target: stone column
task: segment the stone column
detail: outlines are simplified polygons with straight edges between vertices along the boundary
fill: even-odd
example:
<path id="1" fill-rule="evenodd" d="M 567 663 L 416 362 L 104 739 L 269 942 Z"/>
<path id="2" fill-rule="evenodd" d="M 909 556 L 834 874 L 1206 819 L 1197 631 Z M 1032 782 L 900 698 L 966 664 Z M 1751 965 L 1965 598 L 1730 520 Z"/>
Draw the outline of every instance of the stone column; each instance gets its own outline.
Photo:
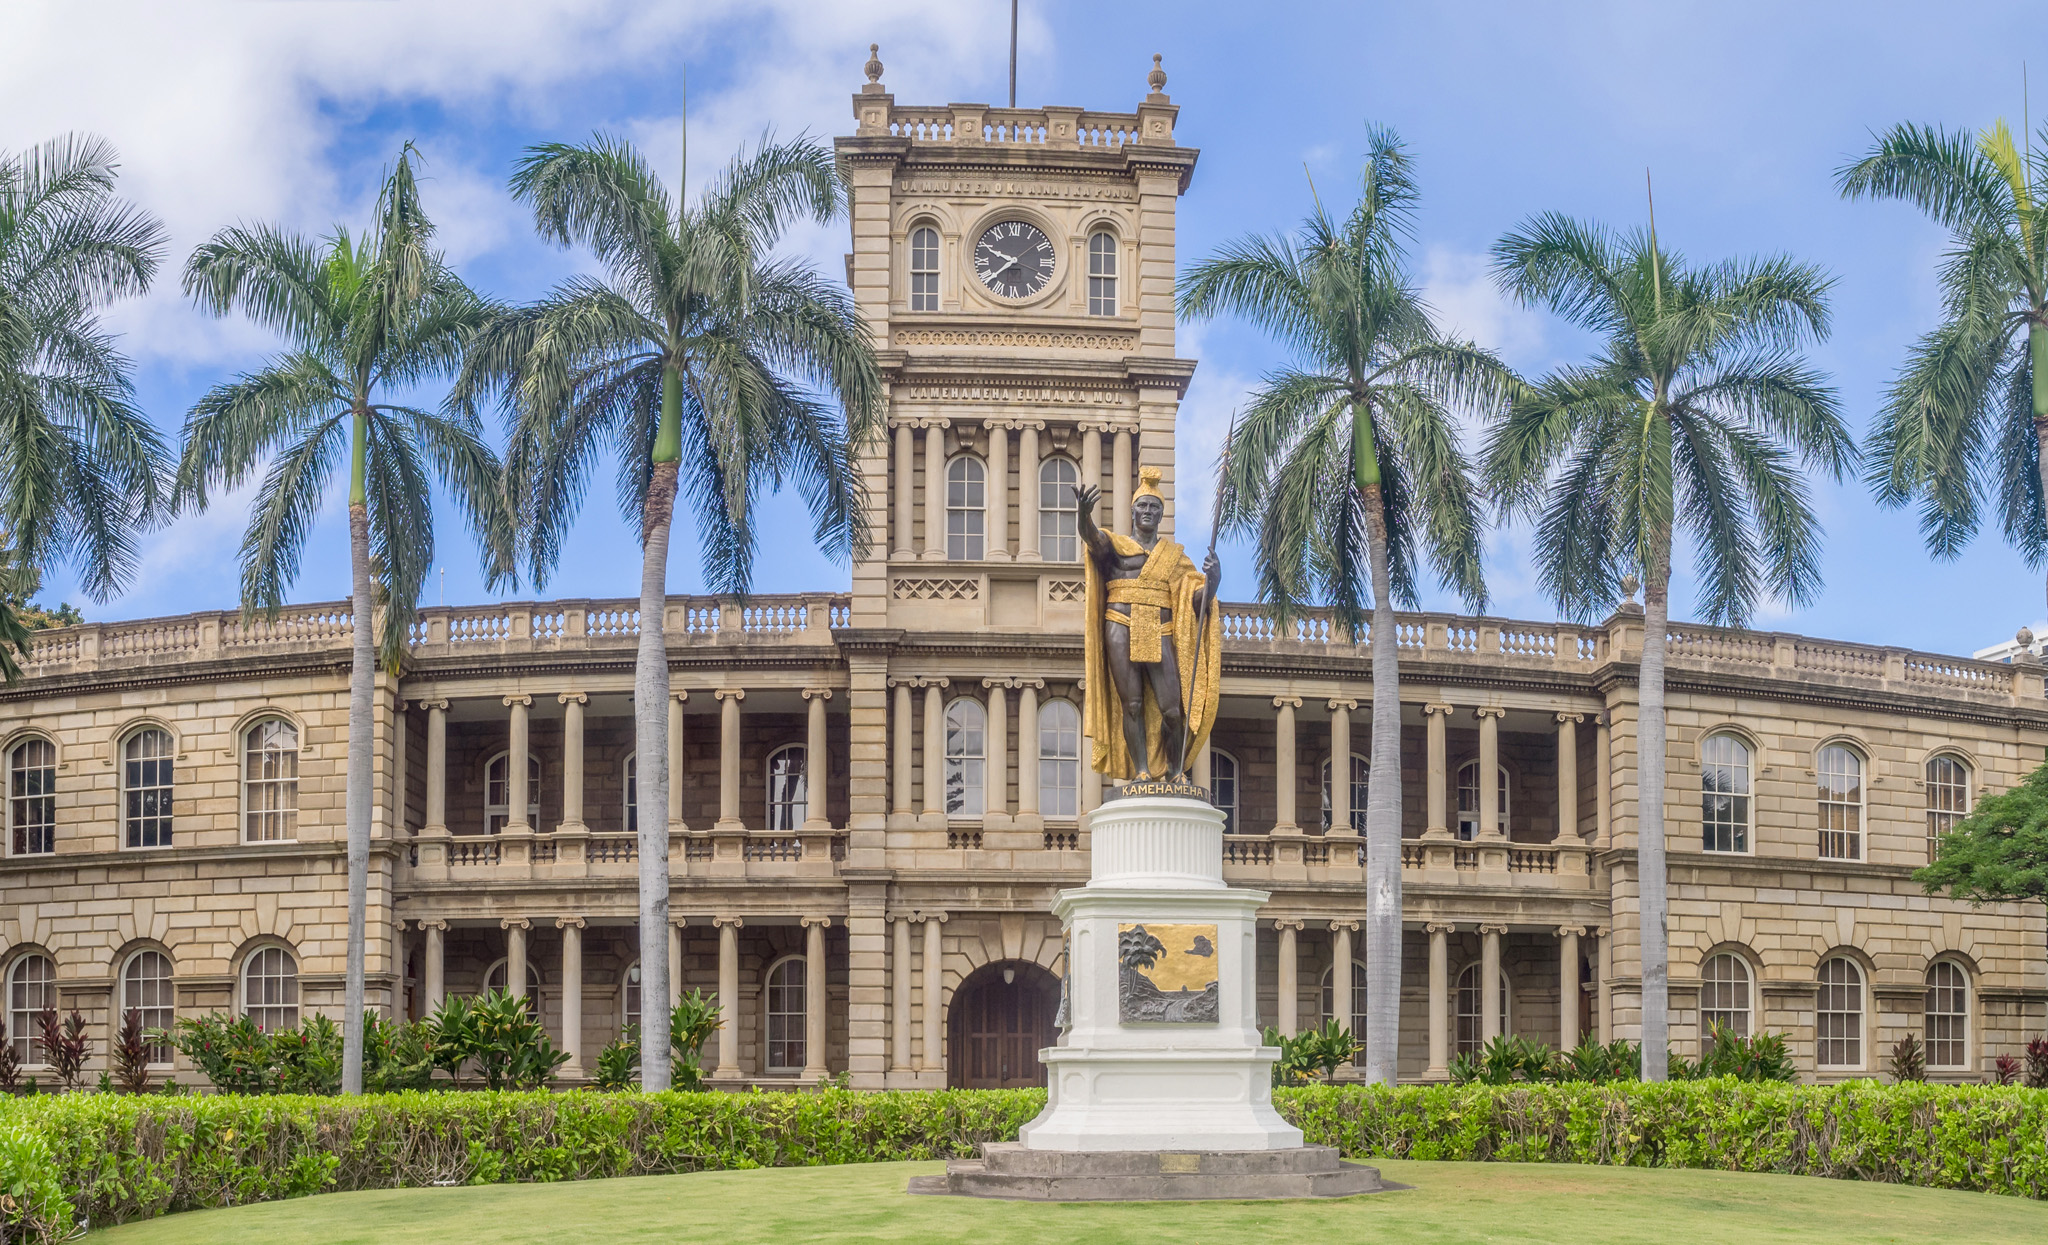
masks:
<path id="1" fill-rule="evenodd" d="M 1609 927 L 1596 927 L 1592 932 L 1597 941 L 1595 960 L 1596 981 L 1595 986 L 1595 1022 L 1599 1040 L 1605 1045 L 1613 1040 L 1610 983 L 1612 975 L 1612 937 Z"/>
<path id="2" fill-rule="evenodd" d="M 582 936 L 586 921 L 581 917 L 560 917 L 555 921 L 562 938 L 561 967 L 562 1017 L 562 1047 L 570 1057 L 562 1071 L 563 1076 L 578 1077 L 583 1074 L 583 1005 Z"/>
<path id="3" fill-rule="evenodd" d="M 1579 940 L 1585 928 L 1577 926 L 1563 926 L 1557 932 L 1560 942 L 1560 967 L 1559 976 L 1560 998 L 1560 1050 L 1569 1050 L 1577 1046 L 1580 1040 L 1579 1025 Z"/>
<path id="4" fill-rule="evenodd" d="M 668 709 L 667 774 L 667 819 L 672 832 L 681 831 L 687 828 L 682 815 L 682 805 L 686 764 L 685 731 L 686 716 L 684 710 L 688 697 L 688 691 L 677 690 L 672 692 Z M 671 965 L 671 977 L 675 973 Z"/>
<path id="5" fill-rule="evenodd" d="M 1597 846 L 1603 849 L 1611 847 L 1611 808 L 1612 786 L 1611 730 L 1609 715 L 1604 712 L 1596 717 L 1595 740 L 1596 751 L 1595 802 L 1596 819 L 1595 832 Z"/>
<path id="6" fill-rule="evenodd" d="M 893 482 L 894 522 L 893 557 L 901 559 L 915 556 L 914 526 L 915 512 L 915 464 L 914 433 L 910 423 L 898 423 L 895 429 L 895 478 Z"/>
<path id="7" fill-rule="evenodd" d="M 407 830 L 406 811 L 409 777 L 408 735 L 409 719 L 406 700 L 398 697 L 395 701 L 393 717 L 391 808 L 390 833 L 403 838 Z"/>
<path id="8" fill-rule="evenodd" d="M 892 813 L 907 814 L 913 812 L 913 733 L 911 688 L 913 679 L 890 680 L 894 690 L 892 716 Z"/>
<path id="9" fill-rule="evenodd" d="M 528 821 L 528 809 L 532 800 L 529 785 L 528 761 L 529 751 L 529 708 L 532 698 L 528 695 L 505 696 L 502 702 L 511 710 L 507 764 L 508 796 L 507 832 L 530 832 L 534 828 Z"/>
<path id="10" fill-rule="evenodd" d="M 907 916 L 897 916 L 892 920 L 891 983 L 892 1005 L 891 1028 L 891 1073 L 908 1073 L 913 1065 L 912 1040 L 912 974 L 910 920 Z"/>
<path id="11" fill-rule="evenodd" d="M 423 1011 L 429 1013 L 438 1010 L 445 997 L 445 933 L 449 923 L 444 920 L 422 920 L 420 924 L 424 935 L 423 965 L 424 989 Z"/>
<path id="12" fill-rule="evenodd" d="M 804 824 L 805 830 L 822 830 L 830 828 L 828 797 L 829 764 L 826 701 L 833 695 L 829 688 L 807 688 L 802 693 L 808 704 L 808 724 L 805 764 L 806 814 Z"/>
<path id="13" fill-rule="evenodd" d="M 1043 680 L 1016 680 L 1019 689 L 1017 758 L 1017 812 L 1020 817 L 1040 814 L 1040 743 L 1038 721 L 1038 690 Z"/>
<path id="14" fill-rule="evenodd" d="M 923 815 L 943 818 L 946 814 L 944 791 L 944 713 L 943 690 L 947 684 L 946 679 L 926 679 L 925 684 L 925 716 L 923 774 Z"/>
<path id="15" fill-rule="evenodd" d="M 945 474 L 946 460 L 945 441 L 947 420 L 929 420 L 924 423 L 926 456 L 924 495 L 925 505 L 925 530 L 921 557 L 925 560 L 944 560 L 947 555 L 945 523 Z"/>
<path id="16" fill-rule="evenodd" d="M 447 760 L 447 727 L 446 718 L 449 702 L 444 699 L 421 702 L 428 712 L 427 755 L 424 832 L 431 835 L 446 834 Z"/>
<path id="17" fill-rule="evenodd" d="M 925 924 L 922 994 L 923 1048 L 919 1069 L 926 1072 L 943 1073 L 945 1066 L 943 1043 L 943 963 L 942 924 L 946 919 L 945 913 L 926 913 L 921 917 Z"/>
<path id="18" fill-rule="evenodd" d="M 1114 530 L 1125 535 L 1131 535 L 1131 507 L 1135 480 L 1132 461 L 1132 433 L 1126 429 L 1119 429 L 1114 433 L 1112 471 L 1113 475 L 1112 490 L 1115 524 Z"/>
<path id="19" fill-rule="evenodd" d="M 1478 783 L 1478 839 L 1483 841 L 1506 837 L 1509 828 L 1499 825 L 1498 754 L 1498 725 L 1505 711 L 1498 707 L 1481 707 L 1475 711 L 1479 720 Z"/>
<path id="20" fill-rule="evenodd" d="M 1278 959 L 1276 977 L 1276 1026 L 1283 1036 L 1292 1037 L 1300 1031 L 1299 1016 L 1298 955 L 1297 932 L 1305 926 L 1302 920 L 1281 918 L 1274 921 L 1278 936 Z"/>
<path id="21" fill-rule="evenodd" d="M 1208 788 L 1212 786 L 1211 741 L 1205 738 L 1203 746 L 1192 761 L 1191 768 L 1191 780 L 1198 786 Z"/>
<path id="22" fill-rule="evenodd" d="M 1350 713 L 1358 707 L 1355 699 L 1333 698 L 1327 702 L 1330 713 L 1330 834 L 1354 834 L 1350 801 L 1349 775 L 1351 752 Z"/>
<path id="23" fill-rule="evenodd" d="M 1008 817 L 1007 771 L 1008 767 L 1007 712 L 1007 694 L 1008 680 L 991 678 L 982 681 L 987 696 L 986 713 L 987 726 L 984 789 L 984 816 Z"/>
<path id="24" fill-rule="evenodd" d="M 1452 707 L 1446 704 L 1432 703 L 1423 706 L 1426 725 L 1427 754 L 1425 790 L 1427 818 L 1425 836 L 1439 839 L 1451 837 L 1449 821 L 1449 774 L 1447 760 L 1446 726 Z"/>
<path id="25" fill-rule="evenodd" d="M 740 689 L 718 689 L 713 694 L 720 703 L 719 817 L 716 830 L 737 831 L 745 828 L 740 809 L 741 779 L 741 725 L 740 702 L 744 699 L 745 691 Z"/>
<path id="26" fill-rule="evenodd" d="M 1277 711 L 1275 740 L 1276 746 L 1275 783 L 1276 823 L 1272 831 L 1276 834 L 1299 834 L 1296 805 L 1298 789 L 1296 754 L 1295 710 L 1301 706 L 1303 700 L 1297 696 L 1277 696 L 1272 702 Z"/>
<path id="27" fill-rule="evenodd" d="M 805 1062 L 799 1078 L 807 1083 L 814 1083 L 828 1075 L 826 1055 L 827 1032 L 826 1015 L 828 994 L 824 930 L 830 923 L 830 917 L 807 917 L 800 920 L 805 932 Z"/>
<path id="28" fill-rule="evenodd" d="M 563 754 L 563 807 L 561 829 L 578 831 L 585 830 L 584 785 L 584 714 L 587 694 L 579 692 L 561 693 L 557 699 L 564 707 Z"/>
<path id="29" fill-rule="evenodd" d="M 501 919 L 501 926 L 507 933 L 507 963 L 506 970 L 507 992 L 515 998 L 525 998 L 527 991 L 527 946 L 530 921 L 522 916 Z"/>
<path id="30" fill-rule="evenodd" d="M 1332 1015 L 1347 1031 L 1353 1028 L 1352 1018 L 1355 1010 L 1352 967 L 1354 959 L 1353 937 L 1360 923 L 1356 921 L 1333 921 L 1328 924 L 1333 936 L 1332 963 Z"/>
<path id="31" fill-rule="evenodd" d="M 686 918 L 672 916 L 668 924 L 669 996 L 669 1005 L 672 1009 L 681 1002 L 682 994 L 682 932 Z"/>
<path id="32" fill-rule="evenodd" d="M 1041 561 L 1039 505 L 1039 473 L 1041 465 L 1040 432 L 1043 424 L 1034 420 L 1018 423 L 1020 443 L 1018 462 L 1019 469 L 1017 561 Z"/>
<path id="33" fill-rule="evenodd" d="M 1482 938 L 1481 977 L 1481 992 L 1482 1042 L 1489 1042 L 1502 1034 L 1503 1017 L 1500 1005 L 1500 943 L 1507 926 L 1498 924 L 1481 924 L 1478 928 Z"/>
<path id="34" fill-rule="evenodd" d="M 1009 423 L 990 422 L 985 425 L 989 440 L 986 503 L 986 558 L 995 561 L 1010 561 L 1008 511 Z"/>
<path id="35" fill-rule="evenodd" d="M 744 923 L 739 916 L 715 916 L 714 921 L 719 936 L 718 983 L 718 1000 L 721 1010 L 721 1026 L 718 1031 L 717 1062 L 713 1075 L 717 1079 L 736 1079 L 741 1075 L 739 1060 L 741 1014 L 737 933 Z"/>
<path id="36" fill-rule="evenodd" d="M 1578 784 L 1576 727 L 1581 718 L 1581 714 L 1560 712 L 1555 715 L 1558 722 L 1557 741 L 1558 758 L 1557 767 L 1557 808 L 1558 826 L 1556 839 L 1561 845 L 1569 838 L 1578 838 Z"/>
<path id="37" fill-rule="evenodd" d="M 1082 425 L 1081 484 L 1083 488 L 1101 488 L 1103 479 L 1101 443 L 1103 425 Z M 1101 517 L 1098 510 L 1098 522 Z"/>
<path id="38" fill-rule="evenodd" d="M 1456 930 L 1455 924 L 1429 923 L 1424 927 L 1429 935 L 1429 1065 L 1425 1075 L 1430 1080 L 1448 1079 L 1449 1049 L 1449 989 L 1447 936 Z"/>

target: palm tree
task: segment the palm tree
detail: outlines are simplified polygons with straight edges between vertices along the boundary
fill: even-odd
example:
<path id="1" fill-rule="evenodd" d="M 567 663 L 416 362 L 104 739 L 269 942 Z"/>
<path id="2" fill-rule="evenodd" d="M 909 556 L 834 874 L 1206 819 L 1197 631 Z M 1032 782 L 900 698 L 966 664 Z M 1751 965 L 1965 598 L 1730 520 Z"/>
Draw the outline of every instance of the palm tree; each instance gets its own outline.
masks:
<path id="1" fill-rule="evenodd" d="M 1792 605 L 1810 601 L 1820 585 L 1819 537 L 1800 463 L 1838 476 L 1855 458 L 1832 388 L 1799 355 L 1800 346 L 1827 334 L 1829 277 L 1783 257 L 1693 267 L 1657 249 L 1653 233 L 1617 234 L 1549 213 L 1533 219 L 1494 246 L 1494 273 L 1502 291 L 1523 305 L 1545 307 L 1605 340 L 1603 351 L 1585 365 L 1560 369 L 1533 386 L 1492 434 L 1486 453 L 1488 482 L 1506 512 L 1532 515 L 1540 580 L 1569 616 L 1586 620 L 1617 605 L 1625 579 L 1640 577 L 1645 594 L 1638 733 L 1638 835 L 1644 1080 L 1665 1079 L 1668 1041 L 1668 953 L 1664 818 L 1666 772 L 1665 665 L 1674 536 L 1682 528 L 1693 542 L 1700 612 L 1713 622 L 1742 626 L 1764 593 Z"/>
<path id="2" fill-rule="evenodd" d="M 26 585 L 57 564 L 75 564 L 88 594 L 101 601 L 117 593 L 136 569 L 138 535 L 165 515 L 173 463 L 161 436 L 135 404 L 130 362 L 100 325 L 98 310 L 119 298 L 145 293 L 160 263 L 167 235 L 157 219 L 113 196 L 117 161 L 111 145 L 95 137 L 70 135 L 21 153 L 0 152 L 0 533 L 10 574 Z M 11 602 L 0 604 L 0 637 L 26 655 L 24 629 Z M 12 660 L 0 654 L 0 672 L 12 683 L 19 673 Z"/>
<path id="3" fill-rule="evenodd" d="M 1863 159 L 1840 170 L 1837 181 L 1845 198 L 1903 198 L 1950 231 L 1952 246 L 1940 273 L 1944 307 L 1941 323 L 1920 339 L 1890 389 L 1870 439 L 1866 477 L 1881 504 L 1895 507 L 1917 499 L 1926 542 L 1937 557 L 1954 558 L 1978 530 L 1980 504 L 1995 496 L 2005 537 L 2035 569 L 2048 559 L 2048 243 L 2048 206 L 2037 197 L 2048 184 L 2048 126 L 2042 151 L 2020 151 L 2003 120 L 1975 137 L 1903 123 L 1882 136 Z"/>
<path id="4" fill-rule="evenodd" d="M 359 239 L 341 227 L 317 242 L 263 224 L 225 229 L 195 250 L 184 269 L 184 291 L 215 316 L 236 310 L 284 337 L 289 346 L 260 370 L 209 390 L 188 414 L 177 499 L 203 511 L 216 491 L 238 489 L 267 461 L 241 549 L 243 611 L 274 614 L 283 603 L 337 466 L 347 466 L 353 634 L 345 814 L 349 883 L 349 927 L 344 1027 L 343 1093 L 361 1093 L 368 851 L 373 797 L 373 687 L 379 664 L 395 676 L 433 554 L 432 480 L 440 479 L 485 551 L 486 575 L 496 581 L 510 564 L 510 525 L 500 500 L 500 467 L 473 419 L 389 400 L 457 369 L 465 341 L 493 310 L 466 287 L 431 246 L 434 228 L 423 210 L 409 144 L 383 183 L 373 226 Z"/>
<path id="5" fill-rule="evenodd" d="M 1340 224 L 1317 207 L 1293 238 L 1256 236 L 1232 243 L 1184 273 L 1177 292 L 1181 314 L 1194 320 L 1236 311 L 1291 346 L 1299 362 L 1267 376 L 1240 417 L 1226 452 L 1221 502 L 1224 526 L 1256 532 L 1258 591 L 1283 619 L 1311 598 L 1321 597 L 1355 630 L 1372 611 L 1372 719 L 1366 823 L 1368 1000 L 1366 1074 L 1374 1083 L 1393 1084 L 1397 1068 L 1401 954 L 1399 671 L 1393 604 L 1417 602 L 1418 561 L 1426 556 L 1442 583 L 1478 608 L 1485 600 L 1471 468 L 1459 442 L 1453 411 L 1500 409 L 1515 390 L 1514 376 L 1491 353 L 1440 333 L 1411 281 L 1404 261 L 1418 195 L 1409 158 L 1392 131 L 1374 128 L 1359 203 Z M 1348 781 L 1339 757 L 1333 760 L 1332 783 Z"/>
<path id="6" fill-rule="evenodd" d="M 537 304 L 502 316 L 472 348 L 458 390 L 461 402 L 502 399 L 512 418 L 507 482 L 536 585 L 550 576 L 599 456 L 616 459 L 619 506 L 644 543 L 635 695 L 636 799 L 644 811 L 639 829 L 641 984 L 649 999 L 668 992 L 667 767 L 668 664 L 663 625 L 671 522 L 679 484 L 698 524 L 706 577 L 715 592 L 745 594 L 758 542 L 753 505 L 762 487 L 793 483 L 809 505 L 816 540 L 840 558 L 865 547 L 865 495 L 852 462 L 881 419 L 881 383 L 867 333 L 848 295 L 801 262 L 770 257 L 785 228 L 802 217 L 826 223 L 841 211 L 844 193 L 827 148 L 811 139 L 770 143 L 736 157 L 694 206 L 672 196 L 636 149 L 602 134 L 586 145 L 548 144 L 529 149 L 510 183 L 547 239 L 590 248 L 606 275 L 568 279 Z M 652 1091 L 671 1085 L 671 1046 L 666 1012 L 650 1007 L 641 1031 L 643 1084 Z"/>

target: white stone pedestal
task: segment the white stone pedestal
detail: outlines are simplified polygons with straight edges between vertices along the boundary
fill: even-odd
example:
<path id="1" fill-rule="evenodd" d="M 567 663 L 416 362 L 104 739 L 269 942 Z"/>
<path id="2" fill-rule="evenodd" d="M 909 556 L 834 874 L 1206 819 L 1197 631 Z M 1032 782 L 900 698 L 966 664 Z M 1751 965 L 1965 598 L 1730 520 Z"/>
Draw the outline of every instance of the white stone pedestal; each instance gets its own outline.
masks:
<path id="1" fill-rule="evenodd" d="M 1229 888 L 1222 882 L 1222 814 L 1201 800 L 1145 795 L 1112 800 L 1091 813 L 1092 878 L 1085 887 L 1060 893 L 1052 907 L 1067 929 L 1068 1029 L 1059 1045 L 1040 1052 L 1049 1072 L 1049 1102 L 1043 1113 L 1019 1131 L 1026 1150 L 1085 1152 L 1138 1151 L 1255 1151 L 1301 1148 L 1303 1134 L 1281 1118 L 1271 1103 L 1271 1069 L 1280 1052 L 1261 1044 L 1256 1018 L 1255 921 L 1267 893 Z M 1122 1015 L 1119 928 L 1140 923 L 1168 926 L 1214 926 L 1218 1008 L 1215 1021 L 1128 1021 Z"/>

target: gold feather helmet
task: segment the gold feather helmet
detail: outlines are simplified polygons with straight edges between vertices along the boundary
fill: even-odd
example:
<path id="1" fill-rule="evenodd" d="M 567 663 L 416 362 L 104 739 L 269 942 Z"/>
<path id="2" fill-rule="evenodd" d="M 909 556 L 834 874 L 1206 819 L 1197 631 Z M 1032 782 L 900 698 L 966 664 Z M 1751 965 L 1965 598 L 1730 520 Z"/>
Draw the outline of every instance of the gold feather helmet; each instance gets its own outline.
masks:
<path id="1" fill-rule="evenodd" d="M 1159 500 L 1163 506 L 1165 499 L 1157 486 L 1163 477 L 1162 469 L 1155 466 L 1144 466 L 1139 469 L 1139 485 L 1132 499 L 1134 504 L 1140 498 L 1151 497 Z"/>

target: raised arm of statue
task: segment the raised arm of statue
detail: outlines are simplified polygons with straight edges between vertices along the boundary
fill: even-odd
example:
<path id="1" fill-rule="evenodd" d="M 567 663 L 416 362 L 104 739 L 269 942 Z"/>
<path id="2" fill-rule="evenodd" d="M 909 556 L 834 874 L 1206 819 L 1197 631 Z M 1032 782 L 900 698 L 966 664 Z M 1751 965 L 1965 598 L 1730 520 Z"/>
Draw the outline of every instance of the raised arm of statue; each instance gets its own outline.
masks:
<path id="1" fill-rule="evenodd" d="M 1101 496 L 1101 488 L 1092 486 L 1084 488 L 1077 485 L 1071 487 L 1077 502 L 1077 532 L 1083 544 L 1097 557 L 1106 556 L 1113 552 L 1111 544 L 1094 520 L 1094 512 Z"/>

